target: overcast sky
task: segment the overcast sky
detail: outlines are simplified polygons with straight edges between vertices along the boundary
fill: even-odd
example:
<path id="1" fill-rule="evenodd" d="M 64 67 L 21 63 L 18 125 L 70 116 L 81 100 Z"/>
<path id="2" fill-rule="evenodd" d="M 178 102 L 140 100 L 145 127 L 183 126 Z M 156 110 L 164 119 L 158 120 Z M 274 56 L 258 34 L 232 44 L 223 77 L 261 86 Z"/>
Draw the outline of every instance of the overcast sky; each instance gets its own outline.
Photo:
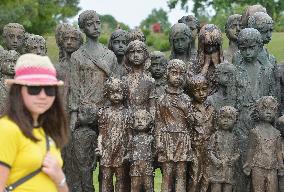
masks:
<path id="1" fill-rule="evenodd" d="M 185 15 L 191 14 L 191 12 L 186 13 L 185 11 L 181 10 L 179 5 L 173 10 L 169 11 L 167 4 L 167 0 L 81 0 L 79 6 L 83 9 L 79 13 L 74 19 L 77 19 L 79 14 L 83 11 L 89 9 L 95 10 L 98 13 L 102 15 L 109 14 L 115 17 L 118 22 L 122 22 L 128 25 L 132 28 L 139 26 L 140 22 L 146 18 L 151 12 L 155 8 L 157 9 L 162 8 L 168 12 L 169 22 L 172 24 L 176 23 L 178 19 Z M 193 9 L 192 8 L 192 4 L 189 0 L 189 10 Z"/>

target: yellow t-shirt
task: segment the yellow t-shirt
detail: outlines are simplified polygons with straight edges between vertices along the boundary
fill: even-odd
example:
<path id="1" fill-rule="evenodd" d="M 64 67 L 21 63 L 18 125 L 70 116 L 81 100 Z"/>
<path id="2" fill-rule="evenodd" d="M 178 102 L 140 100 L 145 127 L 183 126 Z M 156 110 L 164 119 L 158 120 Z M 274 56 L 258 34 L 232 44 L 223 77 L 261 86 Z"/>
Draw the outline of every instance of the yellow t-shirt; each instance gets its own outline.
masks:
<path id="1" fill-rule="evenodd" d="M 33 128 L 33 132 L 34 136 L 40 140 L 39 142 L 34 142 L 28 138 L 23 135 L 23 134 L 17 125 L 6 116 L 1 118 L 0 119 L 0 164 L 5 166 L 10 167 L 10 173 L 8 178 L 7 185 L 9 185 L 15 182 L 19 179 L 41 167 L 44 158 L 46 153 L 46 143 L 44 131 L 42 128 Z M 41 172 L 29 180 L 17 187 L 13 192 L 56 192 L 57 190 L 55 184 L 45 173 Z M 59 161 L 62 167 L 63 162 L 61 156 L 60 150 L 56 146 L 54 141 L 49 137 L 50 149 L 51 154 L 55 156 Z"/>

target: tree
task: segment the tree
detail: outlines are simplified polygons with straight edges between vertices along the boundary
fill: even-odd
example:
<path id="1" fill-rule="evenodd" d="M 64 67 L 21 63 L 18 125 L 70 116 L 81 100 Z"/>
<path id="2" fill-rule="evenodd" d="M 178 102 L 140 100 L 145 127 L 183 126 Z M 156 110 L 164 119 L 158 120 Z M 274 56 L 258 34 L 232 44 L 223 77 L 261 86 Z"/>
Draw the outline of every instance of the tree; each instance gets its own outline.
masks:
<path id="1" fill-rule="evenodd" d="M 80 0 L 2 0 L 0 7 L 1 12 L 0 13 L 0 30 L 2 31 L 4 25 L 11 22 L 16 22 L 21 24 L 25 27 L 26 31 L 31 33 L 40 34 L 48 33 L 54 31 L 55 25 L 61 21 L 66 21 L 67 18 L 71 17 L 76 15 L 80 9 L 78 6 Z"/>
<path id="2" fill-rule="evenodd" d="M 102 24 L 103 31 L 107 33 L 111 33 L 119 27 L 124 30 L 128 30 L 130 29 L 129 26 L 121 22 L 119 22 L 111 15 L 100 15 L 100 19 Z"/>
<path id="3" fill-rule="evenodd" d="M 153 9 L 151 13 L 150 13 L 146 19 L 141 22 L 140 27 L 143 29 L 148 29 L 150 28 L 152 24 L 156 23 L 160 23 L 162 28 L 162 30 L 166 30 L 170 28 L 170 24 L 168 20 L 168 16 L 166 11 L 164 11 L 161 7 L 159 10 L 155 9 Z"/>

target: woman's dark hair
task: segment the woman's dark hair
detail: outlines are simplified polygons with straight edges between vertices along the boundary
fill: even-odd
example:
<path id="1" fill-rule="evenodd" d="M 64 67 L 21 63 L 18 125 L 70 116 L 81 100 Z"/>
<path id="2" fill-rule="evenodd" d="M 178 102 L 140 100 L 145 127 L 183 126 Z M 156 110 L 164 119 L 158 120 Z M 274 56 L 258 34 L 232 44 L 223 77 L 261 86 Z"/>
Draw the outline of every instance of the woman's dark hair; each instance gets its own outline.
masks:
<path id="1" fill-rule="evenodd" d="M 40 115 L 38 121 L 40 126 L 44 129 L 45 133 L 51 137 L 55 141 L 57 148 L 61 148 L 67 143 L 69 134 L 69 130 L 67 124 L 66 113 L 63 108 L 63 106 L 58 89 L 56 86 L 56 94 L 55 99 L 53 104 L 44 114 Z M 39 141 L 32 133 L 33 124 L 33 120 L 31 114 L 25 106 L 23 100 L 21 92 L 22 85 L 14 84 L 10 88 L 9 95 L 7 100 L 8 104 L 5 114 L 13 121 L 18 125 L 24 135 L 28 138 L 35 142 Z"/>

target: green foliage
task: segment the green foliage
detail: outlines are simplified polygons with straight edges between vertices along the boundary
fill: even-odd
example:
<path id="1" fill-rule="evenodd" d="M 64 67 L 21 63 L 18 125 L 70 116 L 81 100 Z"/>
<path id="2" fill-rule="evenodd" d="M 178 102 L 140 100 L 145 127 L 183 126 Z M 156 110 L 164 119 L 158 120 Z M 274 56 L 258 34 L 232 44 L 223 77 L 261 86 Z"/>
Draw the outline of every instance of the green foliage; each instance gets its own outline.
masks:
<path id="1" fill-rule="evenodd" d="M 117 29 L 119 26 L 121 29 L 128 30 L 130 29 L 129 26 L 123 23 L 119 22 L 111 15 L 100 15 L 100 19 L 102 24 L 102 31 L 107 33 L 111 33 Z"/>
<path id="2" fill-rule="evenodd" d="M 65 21 L 68 18 L 76 15 L 80 9 L 78 6 L 80 0 L 2 0 L 0 7 L 1 12 L 0 13 L 0 30 L 2 31 L 4 25 L 11 22 L 16 22 L 22 24 L 28 32 L 37 34 L 41 34 L 48 33 L 53 31 L 57 23 L 61 21 Z"/>
<path id="3" fill-rule="evenodd" d="M 162 8 L 158 9 L 160 10 L 154 9 L 152 11 L 145 20 L 142 21 L 140 25 L 140 28 L 145 29 L 150 29 L 151 25 L 155 23 L 160 23 L 162 32 L 163 31 L 166 30 L 169 28 L 170 28 L 170 24 L 168 20 L 168 16 L 166 10 L 165 12 Z"/>
<path id="4" fill-rule="evenodd" d="M 106 47 L 108 44 L 109 35 L 105 34 L 102 34 L 99 38 L 99 42 L 105 45 Z"/>
<path id="5" fill-rule="evenodd" d="M 146 41 L 147 45 L 148 46 L 155 50 L 161 51 L 163 52 L 168 51 L 170 50 L 170 46 L 168 38 L 168 35 L 162 33 L 158 34 L 156 33 L 152 33 L 146 37 Z"/>

